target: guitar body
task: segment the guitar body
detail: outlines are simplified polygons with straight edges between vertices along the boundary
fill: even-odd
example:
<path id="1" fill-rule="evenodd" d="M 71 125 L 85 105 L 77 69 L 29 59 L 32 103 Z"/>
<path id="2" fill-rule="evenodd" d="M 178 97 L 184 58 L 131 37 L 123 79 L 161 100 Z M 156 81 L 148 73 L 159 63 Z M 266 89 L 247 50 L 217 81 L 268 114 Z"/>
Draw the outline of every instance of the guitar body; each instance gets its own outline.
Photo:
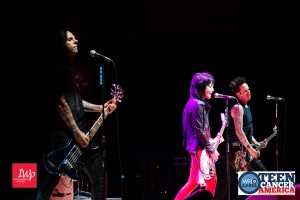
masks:
<path id="1" fill-rule="evenodd" d="M 82 164 L 86 161 L 99 154 L 99 148 L 101 148 L 93 143 L 91 143 L 86 149 L 82 149 L 79 145 L 75 143 L 75 141 L 71 139 L 64 147 L 58 150 L 52 152 L 46 155 L 46 165 L 48 170 L 53 173 L 61 173 L 67 176 L 72 179 L 76 180 L 79 179 L 78 172 L 81 168 Z"/>
<path id="2" fill-rule="evenodd" d="M 80 148 L 74 141 L 75 140 L 70 140 L 64 147 L 58 150 L 53 151 L 46 155 L 46 161 L 45 163 L 48 170 L 53 173 L 62 173 L 69 177 L 69 178 L 77 180 L 78 178 L 78 174 L 77 170 L 79 166 L 77 166 L 78 160 L 80 160 L 82 156 L 82 152 Z"/>
<path id="3" fill-rule="evenodd" d="M 248 163 L 247 161 L 247 157 L 246 159 L 247 153 L 245 151 L 239 150 L 240 151 L 236 151 L 233 157 L 233 165 L 236 172 L 241 171 L 248 171 L 249 168 L 251 163 Z"/>
<path id="4" fill-rule="evenodd" d="M 205 178 L 205 179 L 209 179 L 210 177 L 216 175 L 214 174 L 215 170 L 215 163 L 211 158 L 207 152 L 206 149 L 203 149 L 201 153 L 200 159 L 201 161 L 201 171 Z"/>

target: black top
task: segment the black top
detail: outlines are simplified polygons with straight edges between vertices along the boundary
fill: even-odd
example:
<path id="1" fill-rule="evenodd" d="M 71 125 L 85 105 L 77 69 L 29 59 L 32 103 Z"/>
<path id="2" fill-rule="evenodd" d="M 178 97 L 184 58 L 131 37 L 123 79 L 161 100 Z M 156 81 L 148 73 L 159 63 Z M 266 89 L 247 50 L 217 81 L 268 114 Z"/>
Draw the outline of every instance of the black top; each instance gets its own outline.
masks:
<path id="1" fill-rule="evenodd" d="M 246 107 L 241 104 L 238 104 L 242 106 L 244 111 L 243 118 L 243 130 L 247 138 L 250 143 L 252 142 L 253 128 L 252 115 L 251 110 L 249 105 Z M 235 128 L 232 116 L 230 114 L 229 121 L 230 138 L 230 142 L 236 142 L 240 143 L 240 142 L 235 132 Z"/>
<path id="2" fill-rule="evenodd" d="M 67 102 L 70 107 L 73 117 L 76 123 L 81 130 L 85 132 L 85 125 L 86 127 L 84 111 L 81 95 L 80 97 L 79 82 L 78 75 L 75 70 L 67 66 L 68 65 L 63 66 L 55 64 L 51 69 L 48 76 L 52 80 L 48 80 L 47 98 L 48 106 L 47 104 L 46 123 L 45 121 L 46 126 L 45 128 L 48 133 L 50 145 L 52 150 L 60 147 L 64 145 L 68 141 L 73 138 L 73 134 L 70 129 L 65 123 L 60 116 L 56 106 L 57 106 L 58 99 L 63 93 Z"/>

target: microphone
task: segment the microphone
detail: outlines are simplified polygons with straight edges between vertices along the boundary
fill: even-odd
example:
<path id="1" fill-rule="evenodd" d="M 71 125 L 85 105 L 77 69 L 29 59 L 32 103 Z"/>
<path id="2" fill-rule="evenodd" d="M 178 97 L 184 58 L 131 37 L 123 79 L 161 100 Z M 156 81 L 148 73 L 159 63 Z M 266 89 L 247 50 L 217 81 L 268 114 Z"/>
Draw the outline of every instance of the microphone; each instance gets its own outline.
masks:
<path id="1" fill-rule="evenodd" d="M 97 57 L 103 59 L 107 61 L 113 61 L 111 59 L 103 55 L 98 53 L 94 50 L 91 50 L 90 52 L 90 56 L 93 57 Z"/>
<path id="2" fill-rule="evenodd" d="M 233 96 L 225 95 L 217 93 L 215 93 L 214 96 L 216 98 L 230 99 L 237 99 Z"/>
<path id="3" fill-rule="evenodd" d="M 271 96 L 269 95 L 267 95 L 266 98 L 268 100 L 276 100 L 274 101 L 286 100 L 284 98 Z"/>

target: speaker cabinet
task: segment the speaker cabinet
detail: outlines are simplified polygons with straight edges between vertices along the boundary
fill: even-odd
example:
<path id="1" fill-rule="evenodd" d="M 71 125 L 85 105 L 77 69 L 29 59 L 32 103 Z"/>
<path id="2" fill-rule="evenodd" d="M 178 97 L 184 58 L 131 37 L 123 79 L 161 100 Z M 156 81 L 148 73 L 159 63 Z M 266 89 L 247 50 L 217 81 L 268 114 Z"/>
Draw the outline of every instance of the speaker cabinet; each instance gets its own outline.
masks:
<path id="1" fill-rule="evenodd" d="M 172 177 L 171 176 L 172 172 L 171 161 L 171 157 L 170 153 L 143 153 L 143 163 L 142 180 L 143 200 L 171 200 L 170 194 L 172 193 L 171 190 Z"/>

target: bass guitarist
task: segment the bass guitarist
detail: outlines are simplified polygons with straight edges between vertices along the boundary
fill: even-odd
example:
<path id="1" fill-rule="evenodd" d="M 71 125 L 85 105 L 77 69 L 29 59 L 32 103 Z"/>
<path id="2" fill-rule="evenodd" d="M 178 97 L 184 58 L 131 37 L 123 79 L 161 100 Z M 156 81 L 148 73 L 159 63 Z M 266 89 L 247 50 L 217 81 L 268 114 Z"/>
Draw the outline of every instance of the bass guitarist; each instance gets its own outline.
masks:
<path id="1" fill-rule="evenodd" d="M 260 146 L 264 149 L 268 144 L 266 140 L 259 142 L 254 138 L 253 131 L 252 113 L 251 112 L 250 105 L 247 104 L 251 98 L 251 92 L 245 77 L 239 77 L 241 76 L 235 78 L 230 82 L 229 86 L 234 96 L 238 99 L 238 103 L 232 106 L 230 113 L 229 121 L 230 143 L 231 145 L 230 150 L 231 156 L 232 164 L 230 168 L 230 183 L 232 183 L 235 179 L 235 183 L 237 183 L 237 171 L 241 170 L 245 171 L 249 170 L 256 171 L 267 171 L 263 164 L 258 158 L 261 152 L 256 150 L 255 146 Z M 215 200 L 224 200 L 225 195 L 228 191 L 227 192 L 228 185 L 226 171 L 218 183 L 215 195 Z M 237 190 L 238 188 L 236 184 L 235 187 L 231 187 L 233 192 L 232 193 L 233 199 L 245 199 L 245 196 L 237 196 Z M 240 155 L 236 155 L 237 152 Z"/>
<path id="2" fill-rule="evenodd" d="M 70 140 L 74 140 L 82 149 L 94 151 L 92 158 L 86 160 L 79 169 L 85 173 L 89 180 L 92 200 L 106 200 L 105 188 L 103 159 L 99 149 L 86 133 L 87 133 L 85 121 L 85 111 L 97 112 L 102 115 L 103 108 L 102 105 L 93 104 L 86 101 L 81 98 L 80 89 L 80 79 L 76 70 L 75 64 L 73 61 L 74 56 L 78 54 L 78 41 L 70 29 L 62 29 L 55 33 L 54 38 L 45 38 L 50 46 L 54 45 L 50 57 L 55 59 L 50 63 L 47 73 L 47 77 L 51 77 L 51 85 L 47 81 L 45 86 L 48 90 L 44 90 L 48 95 L 44 102 L 50 103 L 45 106 L 44 116 L 45 130 L 41 130 L 45 140 L 45 151 L 49 152 L 59 150 L 65 147 Z M 39 173 L 38 187 L 34 199 L 37 200 L 49 200 L 54 190 L 60 179 L 60 173 L 51 173 L 45 164 L 45 173 Z M 104 104 L 105 109 L 109 108 L 109 114 L 117 108 L 113 98 Z M 72 167 L 70 162 L 68 162 L 68 167 Z M 42 162 L 39 168 L 43 167 Z"/>

